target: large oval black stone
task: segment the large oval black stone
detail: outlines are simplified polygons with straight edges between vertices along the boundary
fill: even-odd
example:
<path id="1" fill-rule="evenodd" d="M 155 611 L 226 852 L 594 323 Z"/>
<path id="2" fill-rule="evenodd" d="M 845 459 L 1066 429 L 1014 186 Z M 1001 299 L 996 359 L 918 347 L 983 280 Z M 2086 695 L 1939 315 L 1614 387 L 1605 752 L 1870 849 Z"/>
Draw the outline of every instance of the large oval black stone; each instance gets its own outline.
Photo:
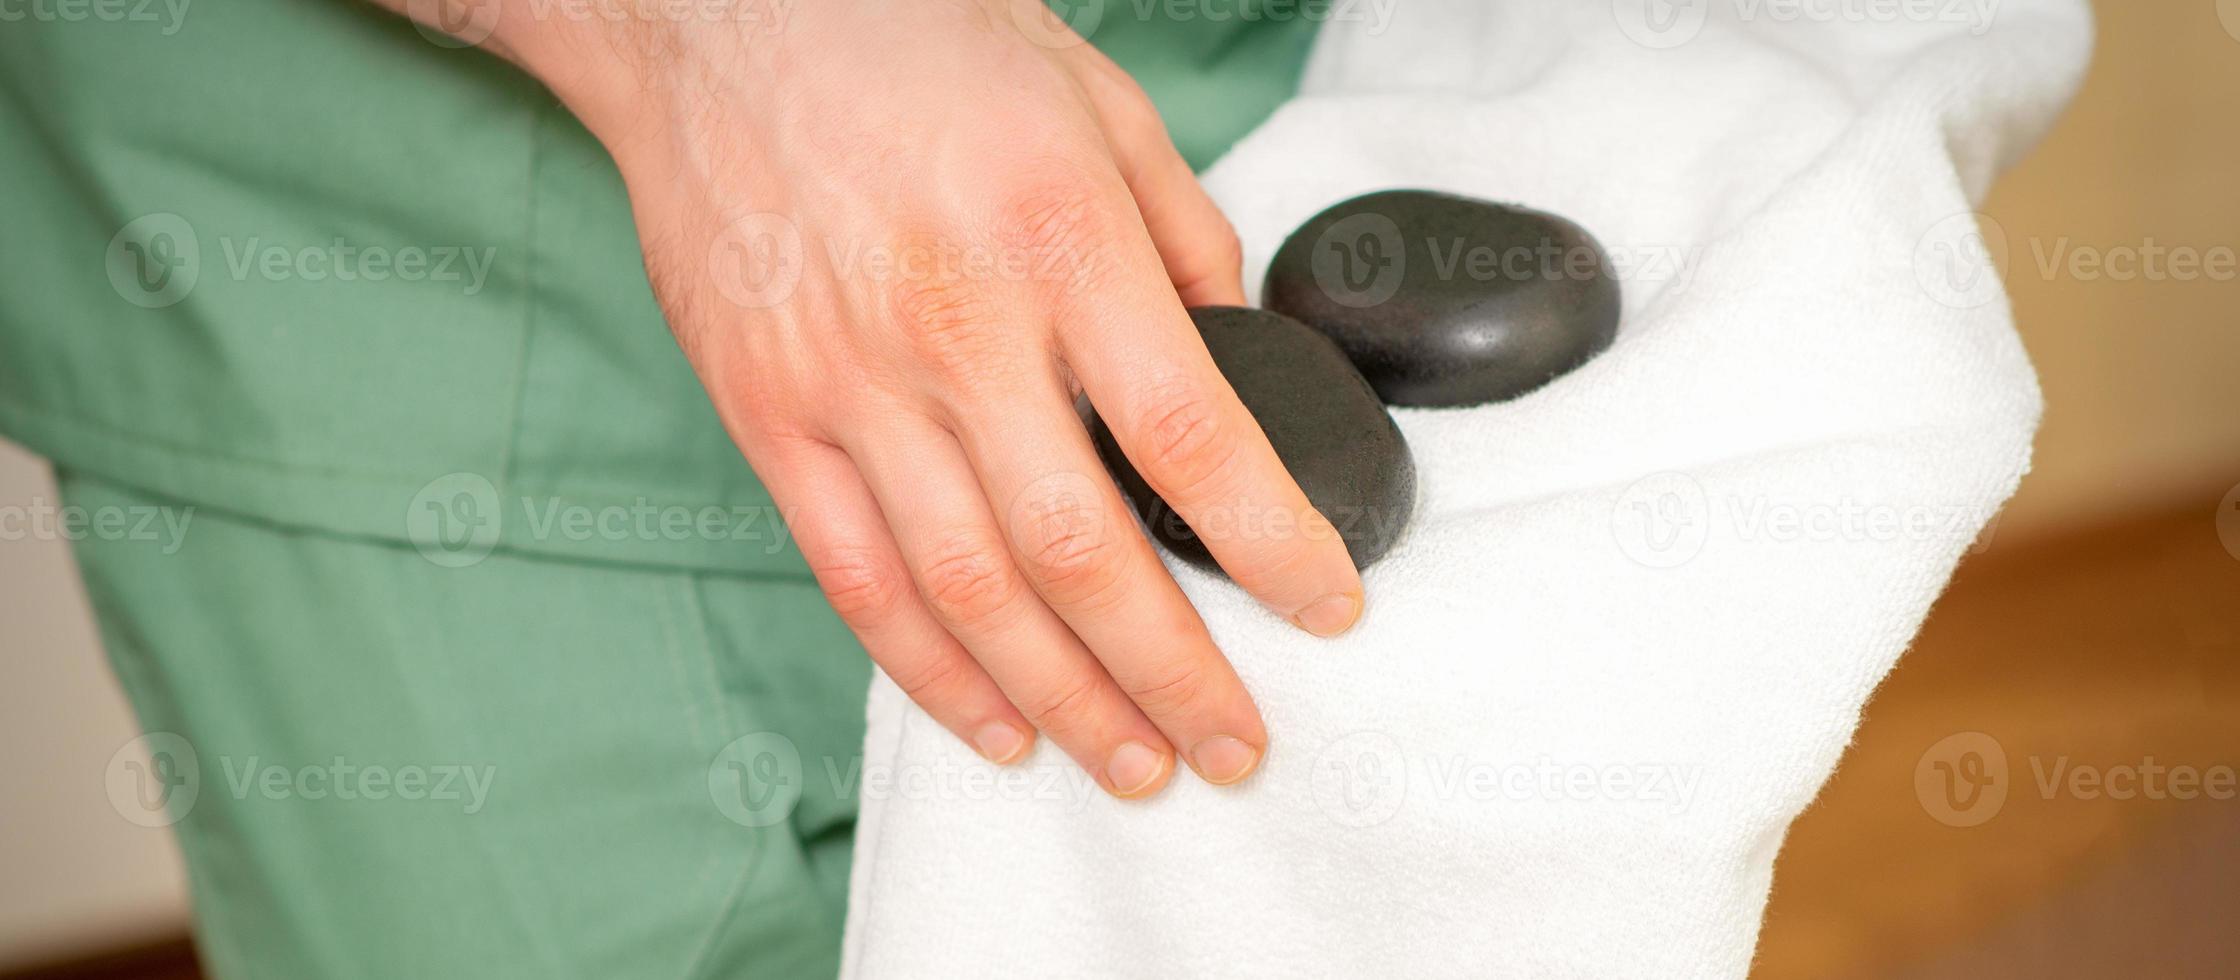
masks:
<path id="1" fill-rule="evenodd" d="M 1384 555 L 1404 531 L 1415 502 L 1415 467 L 1405 440 L 1367 382 L 1329 338 L 1287 317 L 1261 310 L 1231 307 L 1203 307 L 1189 311 L 1213 359 L 1312 504 L 1339 530 L 1357 567 L 1365 567 Z M 1154 537 L 1177 556 L 1208 571 L 1219 571 L 1200 534 L 1169 509 L 1129 462 L 1100 417 L 1090 423 L 1097 450 Z M 1204 537 L 1299 534 L 1301 529 L 1262 510 L 1230 505 L 1204 529 Z"/>
<path id="2" fill-rule="evenodd" d="M 1517 397 L 1571 371 L 1609 346 L 1615 336 L 1620 312 L 1620 289 L 1604 250 L 1586 230 L 1565 218 L 1528 208 L 1421 190 L 1391 190 L 1360 196 L 1332 206 L 1303 224 L 1278 249 L 1264 281 L 1262 305 L 1306 323 L 1335 340 L 1388 405 L 1442 407 L 1477 405 Z"/>

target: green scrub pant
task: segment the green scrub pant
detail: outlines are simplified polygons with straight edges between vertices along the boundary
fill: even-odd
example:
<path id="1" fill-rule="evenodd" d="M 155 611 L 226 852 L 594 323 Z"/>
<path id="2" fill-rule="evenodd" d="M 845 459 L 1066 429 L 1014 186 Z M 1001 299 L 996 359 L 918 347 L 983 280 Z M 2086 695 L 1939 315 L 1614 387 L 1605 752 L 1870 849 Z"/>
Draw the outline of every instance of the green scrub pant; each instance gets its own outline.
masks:
<path id="1" fill-rule="evenodd" d="M 89 534 L 76 548 L 110 656 L 144 726 L 152 759 L 132 764 L 145 785 L 118 804 L 124 816 L 155 827 L 171 821 L 188 862 L 206 967 L 223 978 L 820 977 L 837 970 L 868 662 L 807 578 L 742 575 L 526 557 L 499 550 L 458 568 L 436 564 L 409 544 L 300 531 L 178 503 L 65 470 L 62 495 L 91 514 L 185 518 L 177 541 Z"/>
<path id="2" fill-rule="evenodd" d="M 179 8 L 186 22 L 24 22 L 0 26 L 0 170 L 8 184 L 0 266 L 0 432 L 54 461 L 70 503 L 97 515 L 174 509 L 180 540 L 95 532 L 77 546 L 107 649 L 148 736 L 110 771 L 110 797 L 126 820 L 175 830 L 185 854 L 206 965 L 220 978 L 814 978 L 836 970 L 868 662 L 766 519 L 742 538 L 688 519 L 771 511 L 660 321 L 619 177 L 598 143 L 541 88 L 484 52 L 456 49 L 361 0 L 228 0 Z M 1293 93 L 1318 23 L 1294 4 L 1150 6 L 1086 3 L 1073 21 L 1146 88 L 1187 160 L 1203 167 Z M 662 523 L 577 535 L 544 505 L 608 512 L 657 501 Z"/>

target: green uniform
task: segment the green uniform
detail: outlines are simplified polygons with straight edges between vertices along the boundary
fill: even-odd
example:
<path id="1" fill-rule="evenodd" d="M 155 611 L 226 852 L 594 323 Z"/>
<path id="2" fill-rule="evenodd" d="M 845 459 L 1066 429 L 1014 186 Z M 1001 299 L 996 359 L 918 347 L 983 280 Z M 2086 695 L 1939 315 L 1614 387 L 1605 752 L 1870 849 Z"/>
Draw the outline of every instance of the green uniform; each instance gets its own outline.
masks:
<path id="1" fill-rule="evenodd" d="M 112 661 L 154 746 L 155 819 L 120 802 L 120 818 L 173 826 L 185 850 L 207 965 L 224 977 L 785 977 L 830 974 L 838 954 L 866 661 L 818 595 L 761 487 L 724 435 L 650 298 L 619 177 L 600 147 L 544 89 L 490 56 L 431 43 L 409 23 L 354 0 L 232 0 L 194 4 L 42 5 L 0 27 L 0 170 L 7 200 L 0 238 L 0 432 L 54 460 L 70 505 L 123 523 L 89 530 L 77 550 Z M 1203 166 L 1292 91 L 1314 24 L 1208 15 L 1257 7 L 1108 4 L 1091 39 L 1140 78 L 1191 161 Z M 138 516 L 185 517 L 183 535 L 130 533 Z M 741 791 L 783 783 L 799 794 L 775 803 Z"/>

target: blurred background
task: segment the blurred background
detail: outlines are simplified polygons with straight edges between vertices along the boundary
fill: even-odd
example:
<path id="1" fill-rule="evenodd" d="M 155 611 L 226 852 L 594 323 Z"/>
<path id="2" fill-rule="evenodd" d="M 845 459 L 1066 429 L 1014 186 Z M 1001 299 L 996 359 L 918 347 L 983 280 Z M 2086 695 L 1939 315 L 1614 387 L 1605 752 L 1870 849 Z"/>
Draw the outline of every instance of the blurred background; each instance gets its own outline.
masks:
<path id="1" fill-rule="evenodd" d="M 1999 184 L 1982 211 L 2048 402 L 2033 474 L 1962 567 L 1919 639 L 1869 705 L 1856 740 L 1829 786 L 1793 828 L 1779 860 L 1755 977 L 2233 977 L 2240 969 L 2240 517 L 2240 190 L 2233 185 L 2240 152 L 2240 0 L 2100 2 L 2098 48 L 2083 92 L 2043 146 Z M 182 866 L 168 832 L 127 823 L 109 803 L 102 774 L 137 732 L 100 652 L 66 542 L 32 537 L 0 541 L 0 910 L 0 977 L 193 977 Z M 0 443 L 0 508 L 52 506 L 56 493 L 40 461 Z"/>

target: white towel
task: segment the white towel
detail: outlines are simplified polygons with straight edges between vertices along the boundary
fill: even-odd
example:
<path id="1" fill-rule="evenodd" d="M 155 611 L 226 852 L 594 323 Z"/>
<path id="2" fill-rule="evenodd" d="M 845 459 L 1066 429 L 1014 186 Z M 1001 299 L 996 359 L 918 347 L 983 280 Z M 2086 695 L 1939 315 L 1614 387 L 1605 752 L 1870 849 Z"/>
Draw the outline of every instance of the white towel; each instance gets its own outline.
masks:
<path id="1" fill-rule="evenodd" d="M 1367 573 L 1368 613 L 1347 637 L 1318 641 L 1273 617 L 1228 583 L 1169 562 L 1263 708 L 1273 744 L 1247 785 L 1212 788 L 1185 772 L 1149 803 L 1108 800 L 1046 741 L 1021 771 L 997 774 L 879 678 L 871 693 L 844 973 L 852 977 L 1738 977 L 1746 974 L 1783 833 L 1832 772 L 1872 688 L 1894 663 L 1979 530 L 2025 473 L 2040 397 L 1987 253 L 2001 244 L 1970 212 L 1994 174 L 2030 147 L 2077 84 L 2089 48 L 2090 18 L 2078 0 L 1658 0 L 1606 3 L 1406 0 L 1334 6 L 1298 95 L 1205 178 L 1246 242 L 1250 282 L 1288 231 L 1328 204 L 1375 188 L 1422 187 L 1522 203 L 1571 217 L 1599 236 L 1624 274 L 1624 318 L 1615 346 L 1573 374 L 1512 403 L 1462 410 L 1395 411 L 1421 469 L 1421 505 L 1403 545 Z"/>

